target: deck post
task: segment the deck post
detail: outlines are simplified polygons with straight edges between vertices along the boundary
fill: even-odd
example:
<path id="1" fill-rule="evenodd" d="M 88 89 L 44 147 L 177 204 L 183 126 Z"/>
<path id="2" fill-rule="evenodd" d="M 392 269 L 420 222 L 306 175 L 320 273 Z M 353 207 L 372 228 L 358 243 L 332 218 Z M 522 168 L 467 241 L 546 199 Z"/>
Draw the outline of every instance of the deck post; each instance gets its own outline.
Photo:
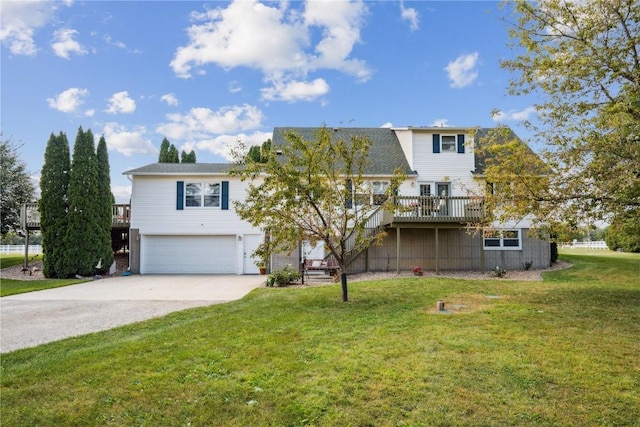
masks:
<path id="1" fill-rule="evenodd" d="M 438 274 L 438 273 L 439 265 L 438 267 L 439 259 L 439 234 L 438 232 L 439 230 L 436 226 L 435 231 L 435 273 Z"/>
<path id="2" fill-rule="evenodd" d="M 400 272 L 400 250 L 401 246 L 400 241 L 400 227 L 396 228 L 397 239 L 396 246 L 396 273 L 399 274 Z"/>
<path id="3" fill-rule="evenodd" d="M 481 230 L 480 241 L 480 252 L 481 272 L 484 273 L 485 271 L 485 261 L 484 240 L 484 229 Z"/>

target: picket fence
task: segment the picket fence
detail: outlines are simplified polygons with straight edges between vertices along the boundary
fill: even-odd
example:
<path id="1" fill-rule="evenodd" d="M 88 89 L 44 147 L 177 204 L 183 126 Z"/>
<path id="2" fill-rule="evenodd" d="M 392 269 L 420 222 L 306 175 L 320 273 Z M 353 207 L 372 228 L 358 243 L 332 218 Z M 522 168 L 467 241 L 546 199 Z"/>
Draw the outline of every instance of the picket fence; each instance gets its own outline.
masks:
<path id="1" fill-rule="evenodd" d="M 0 245 L 0 254 L 24 254 L 25 250 L 25 245 Z M 29 255 L 42 254 L 42 245 L 29 245 L 28 250 Z"/>

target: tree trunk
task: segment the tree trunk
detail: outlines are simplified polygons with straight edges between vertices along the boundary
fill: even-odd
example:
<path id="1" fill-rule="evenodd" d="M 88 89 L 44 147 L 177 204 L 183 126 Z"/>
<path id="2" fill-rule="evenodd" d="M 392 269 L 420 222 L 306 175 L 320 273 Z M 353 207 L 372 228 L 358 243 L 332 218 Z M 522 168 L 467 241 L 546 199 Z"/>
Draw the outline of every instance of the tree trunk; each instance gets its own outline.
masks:
<path id="1" fill-rule="evenodd" d="M 347 277 L 346 273 L 342 272 L 341 276 L 342 298 L 343 302 L 348 302 L 348 296 L 347 281 Z"/>

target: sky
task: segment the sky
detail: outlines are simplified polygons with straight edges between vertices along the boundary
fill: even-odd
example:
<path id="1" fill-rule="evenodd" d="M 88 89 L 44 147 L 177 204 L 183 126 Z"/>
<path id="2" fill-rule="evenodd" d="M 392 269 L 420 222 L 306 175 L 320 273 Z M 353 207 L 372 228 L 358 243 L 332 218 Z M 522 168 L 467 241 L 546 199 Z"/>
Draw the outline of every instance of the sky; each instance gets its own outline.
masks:
<path id="1" fill-rule="evenodd" d="M 104 136 L 108 144 L 112 189 L 118 203 L 128 203 L 131 184 L 123 172 L 158 161 L 160 143 L 165 137 L 180 150 L 195 150 L 198 163 L 229 162 L 229 149 L 239 141 L 256 146 L 272 136 L 273 127 L 333 127 L 482 126 L 508 125 L 526 140 L 521 120 L 534 120 L 534 99 L 508 96 L 509 71 L 500 68 L 500 61 L 516 56 L 508 37 L 507 12 L 491 1 L 254 1 L 38 1 L 0 1 L 1 78 L 0 83 L 0 121 L 2 137 L 20 146 L 20 159 L 24 161 L 38 189 L 45 148 L 51 133 L 65 132 L 72 150 L 78 128 L 91 129 L 96 138 Z"/>

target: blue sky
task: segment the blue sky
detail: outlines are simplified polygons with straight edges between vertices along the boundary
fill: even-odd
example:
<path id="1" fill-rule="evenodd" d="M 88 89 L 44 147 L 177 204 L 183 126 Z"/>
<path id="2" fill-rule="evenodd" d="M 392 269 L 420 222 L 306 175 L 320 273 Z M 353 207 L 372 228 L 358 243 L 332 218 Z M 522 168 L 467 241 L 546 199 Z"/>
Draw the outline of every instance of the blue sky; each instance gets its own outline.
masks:
<path id="1" fill-rule="evenodd" d="M 239 139 L 256 145 L 270 137 L 273 127 L 326 125 L 364 127 L 397 126 L 494 126 L 499 122 L 490 115 L 495 108 L 502 112 L 498 120 L 526 138 L 519 122 L 523 119 L 535 120 L 531 99 L 509 97 L 507 93 L 508 72 L 499 68 L 499 61 L 516 55 L 508 45 L 507 24 L 501 19 L 507 13 L 490 1 L 358 1 L 262 2 L 251 0 L 223 1 L 84 1 L 34 2 L 1 1 L 1 136 L 21 145 L 21 155 L 34 179 L 38 181 L 46 144 L 51 133 L 66 132 L 71 150 L 79 126 L 108 140 L 112 188 L 118 202 L 129 201 L 130 185 L 122 172 L 157 161 L 160 143 L 165 136 L 180 150 L 196 150 L 198 163 L 227 161 L 228 149 Z"/>

